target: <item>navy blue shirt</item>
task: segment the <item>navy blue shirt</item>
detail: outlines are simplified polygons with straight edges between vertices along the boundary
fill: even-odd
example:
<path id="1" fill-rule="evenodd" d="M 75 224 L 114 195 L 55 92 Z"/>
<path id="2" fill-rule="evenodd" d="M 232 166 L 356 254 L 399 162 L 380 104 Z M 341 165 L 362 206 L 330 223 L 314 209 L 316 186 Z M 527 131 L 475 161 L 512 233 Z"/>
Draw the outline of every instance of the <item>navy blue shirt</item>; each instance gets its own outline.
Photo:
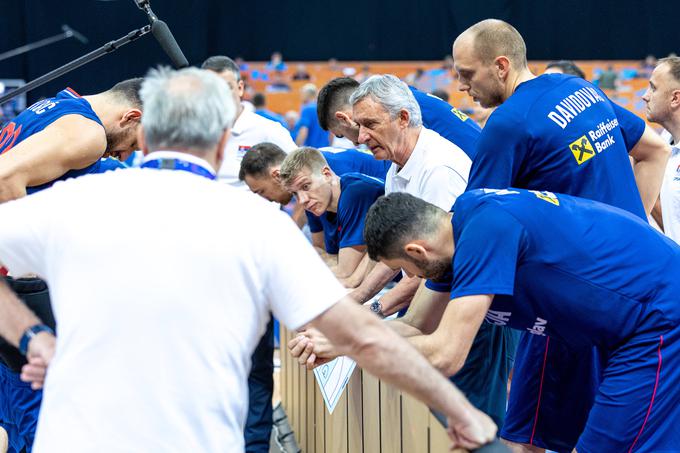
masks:
<path id="1" fill-rule="evenodd" d="M 456 145 L 469 156 L 471 160 L 474 160 L 477 141 L 480 135 L 481 129 L 474 121 L 470 119 L 467 115 L 436 96 L 422 92 L 413 87 L 409 87 L 420 107 L 422 119 L 424 127 L 432 130 Z"/>
<path id="2" fill-rule="evenodd" d="M 467 189 L 517 187 L 566 193 L 607 203 L 646 218 L 629 159 L 628 154 L 641 137 L 645 127 L 645 122 L 632 113 L 609 101 L 602 92 L 584 79 L 561 74 L 547 74 L 520 84 L 513 95 L 492 113 L 478 141 L 477 155 L 472 164 Z"/>
<path id="3" fill-rule="evenodd" d="M 376 200 L 384 194 L 384 182 L 376 178 L 358 173 L 348 173 L 340 177 L 340 184 L 341 192 L 336 213 L 326 212 L 318 218 L 323 226 L 326 250 L 330 254 L 337 254 L 341 248 L 366 245 L 363 234 L 365 219 L 369 209 Z M 325 234 L 329 232 L 334 234 Z"/>
<path id="4" fill-rule="evenodd" d="M 28 108 L 19 115 L 11 122 L 7 123 L 0 132 L 0 155 L 10 151 L 13 147 L 27 138 L 43 130 L 58 119 L 66 115 L 79 115 L 89 119 L 103 126 L 101 121 L 87 101 L 70 88 L 67 88 L 58 93 L 56 97 L 39 101 Z M 69 171 L 60 177 L 48 183 L 38 186 L 26 188 L 29 194 L 51 186 L 54 182 L 91 173 L 99 172 L 100 163 L 96 162 L 82 169 Z"/>
<path id="5" fill-rule="evenodd" d="M 459 197 L 454 206 L 452 221 L 455 250 L 452 264 L 454 276 L 451 292 L 451 299 L 468 295 L 497 294 L 486 317 L 489 322 L 525 330 L 533 334 L 555 336 L 566 342 L 577 345 L 593 344 L 610 348 L 614 347 L 631 335 L 642 322 L 650 321 L 661 330 L 680 323 L 680 281 L 675 272 L 680 266 L 680 247 L 635 215 L 602 203 L 566 195 L 510 188 L 503 190 L 474 190 Z"/>
<path id="6" fill-rule="evenodd" d="M 297 127 L 306 127 L 308 130 L 308 134 L 303 144 L 303 145 L 317 148 L 324 147 L 329 145 L 329 133 L 323 130 L 319 124 L 317 114 L 317 110 L 316 101 L 305 105 L 302 107 L 299 121 Z"/>
<path id="7" fill-rule="evenodd" d="M 376 160 L 371 154 L 352 149 L 338 152 L 321 151 L 329 166 L 336 175 L 341 176 L 353 172 L 360 173 L 380 179 L 384 185 L 384 180 L 392 161 L 384 161 Z M 329 227 L 325 229 L 319 218 L 313 214 L 306 212 L 308 225 L 312 233 L 316 233 L 324 231 L 324 237 L 326 250 L 335 250 L 336 254 L 338 249 L 337 244 L 336 233 L 337 225 L 330 223 L 333 216 L 328 216 L 327 222 Z"/>

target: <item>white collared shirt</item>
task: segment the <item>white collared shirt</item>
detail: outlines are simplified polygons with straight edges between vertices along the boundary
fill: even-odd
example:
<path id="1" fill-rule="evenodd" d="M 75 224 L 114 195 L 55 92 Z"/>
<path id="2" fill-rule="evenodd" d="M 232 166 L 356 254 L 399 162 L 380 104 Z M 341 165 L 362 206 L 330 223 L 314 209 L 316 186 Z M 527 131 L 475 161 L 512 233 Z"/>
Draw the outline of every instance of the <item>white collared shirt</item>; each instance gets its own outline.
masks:
<path id="1" fill-rule="evenodd" d="M 671 153 L 666 168 L 661 188 L 660 197 L 662 213 L 663 227 L 665 234 L 680 245 L 680 145 L 677 144 L 671 147 Z M 661 137 L 667 142 L 673 144 L 673 137 L 665 130 Z"/>
<path id="2" fill-rule="evenodd" d="M 290 134 L 281 124 L 263 117 L 251 111 L 244 109 L 237 119 L 232 129 L 230 137 L 225 148 L 224 159 L 218 174 L 219 181 L 238 187 L 247 188 L 244 182 L 238 179 L 242 158 L 249 148 L 262 142 L 271 142 L 282 148 L 284 152 L 289 153 L 297 147 Z"/>
<path id="3" fill-rule="evenodd" d="M 468 156 L 456 145 L 435 132 L 422 126 L 415 148 L 405 165 L 400 170 L 397 164 L 393 163 L 386 176 L 385 193 L 405 192 L 425 200 L 449 212 L 457 197 L 465 191 L 472 162 Z"/>
<path id="4" fill-rule="evenodd" d="M 0 257 L 9 270 L 19 275 L 34 271 L 48 282 L 58 331 L 56 352 L 48 371 L 33 452 L 244 452 L 243 430 L 248 406 L 247 380 L 252 354 L 265 329 L 271 312 L 293 331 L 321 314 L 347 293 L 289 217 L 257 195 L 235 189 L 189 172 L 164 169 L 137 168 L 74 178 L 27 197 L 0 205 Z M 190 155 L 162 152 L 149 157 L 172 156 L 201 163 Z M 291 275 L 291 269 L 304 269 L 305 278 Z"/>

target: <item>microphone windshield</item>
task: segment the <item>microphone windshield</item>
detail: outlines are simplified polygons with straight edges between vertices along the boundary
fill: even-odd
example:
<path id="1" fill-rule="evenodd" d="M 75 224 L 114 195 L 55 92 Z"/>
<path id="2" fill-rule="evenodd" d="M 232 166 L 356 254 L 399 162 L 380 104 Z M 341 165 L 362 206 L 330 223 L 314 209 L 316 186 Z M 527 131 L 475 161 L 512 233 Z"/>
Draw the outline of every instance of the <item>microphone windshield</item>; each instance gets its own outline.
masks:
<path id="1" fill-rule="evenodd" d="M 174 66 L 179 69 L 189 66 L 188 62 L 166 23 L 161 20 L 156 20 L 151 25 L 152 34 L 159 43 L 164 51 L 172 61 Z"/>

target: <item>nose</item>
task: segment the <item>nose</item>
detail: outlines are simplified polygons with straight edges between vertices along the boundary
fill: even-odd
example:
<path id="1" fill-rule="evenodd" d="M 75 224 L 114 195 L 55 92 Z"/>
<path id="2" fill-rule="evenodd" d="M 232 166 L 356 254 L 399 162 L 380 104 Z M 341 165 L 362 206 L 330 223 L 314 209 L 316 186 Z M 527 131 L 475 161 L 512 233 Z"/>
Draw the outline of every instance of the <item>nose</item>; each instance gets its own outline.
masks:
<path id="1" fill-rule="evenodd" d="M 362 144 L 366 144 L 370 138 L 370 137 L 366 130 L 363 126 L 360 126 L 359 128 L 358 143 Z"/>
<path id="2" fill-rule="evenodd" d="M 296 195 L 298 199 L 298 202 L 304 206 L 309 200 L 309 197 L 303 192 L 297 192 Z"/>
<path id="3" fill-rule="evenodd" d="M 642 97 L 642 100 L 645 102 L 649 102 L 649 89 L 647 89 Z"/>

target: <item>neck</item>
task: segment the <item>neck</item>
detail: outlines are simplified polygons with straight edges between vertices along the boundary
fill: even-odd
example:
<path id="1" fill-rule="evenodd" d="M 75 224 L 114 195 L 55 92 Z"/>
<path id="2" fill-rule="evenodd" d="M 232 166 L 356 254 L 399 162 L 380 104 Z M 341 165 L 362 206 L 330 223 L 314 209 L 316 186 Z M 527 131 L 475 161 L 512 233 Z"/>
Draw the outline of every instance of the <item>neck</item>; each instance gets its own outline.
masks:
<path id="1" fill-rule="evenodd" d="M 404 166 L 412 154 L 415 148 L 420 134 L 422 130 L 422 126 L 412 128 L 408 128 L 405 133 L 404 140 L 402 146 L 402 152 L 396 153 L 393 161 L 400 167 Z"/>
<path id="2" fill-rule="evenodd" d="M 449 212 L 443 219 L 442 224 L 441 233 L 443 237 L 441 237 L 442 242 L 446 256 L 450 256 L 453 257 L 455 250 L 455 246 L 453 234 L 453 230 L 452 221 L 453 213 Z"/>
<path id="3" fill-rule="evenodd" d="M 337 212 L 338 204 L 341 193 L 340 179 L 337 175 L 333 174 L 331 182 L 331 201 L 327 209 L 327 211 L 333 212 Z"/>
<path id="4" fill-rule="evenodd" d="M 536 78 L 527 67 L 518 72 L 509 74 L 503 101 L 506 101 L 514 92 L 520 84 L 529 80 Z"/>
<path id="5" fill-rule="evenodd" d="M 234 122 L 238 119 L 244 110 L 244 107 L 241 101 L 237 105 L 237 112 Z"/>
<path id="6" fill-rule="evenodd" d="M 90 105 L 97 116 L 102 122 L 102 123 L 107 131 L 118 122 L 126 108 L 106 93 L 100 93 L 93 95 L 85 96 L 83 97 Z"/>
<path id="7" fill-rule="evenodd" d="M 673 143 L 677 145 L 680 141 L 680 114 L 673 116 L 668 120 L 669 121 L 661 122 L 659 123 L 672 135 L 673 139 Z"/>

